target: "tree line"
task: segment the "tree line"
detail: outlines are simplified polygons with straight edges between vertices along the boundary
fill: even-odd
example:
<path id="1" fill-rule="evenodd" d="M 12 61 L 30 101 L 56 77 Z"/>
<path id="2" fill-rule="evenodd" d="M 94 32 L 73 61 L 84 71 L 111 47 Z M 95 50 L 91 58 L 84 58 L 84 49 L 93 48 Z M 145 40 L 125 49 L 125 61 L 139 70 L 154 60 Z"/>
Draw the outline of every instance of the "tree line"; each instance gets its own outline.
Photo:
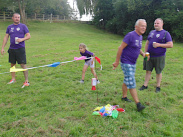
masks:
<path id="1" fill-rule="evenodd" d="M 162 18 L 164 21 L 164 29 L 170 32 L 174 41 L 183 41 L 183 0 L 76 0 L 78 4 L 78 8 L 80 12 L 81 15 L 87 13 L 92 13 L 94 18 L 93 21 L 94 25 L 95 25 L 100 28 L 105 29 L 113 33 L 124 35 L 130 31 L 134 30 L 134 24 L 136 20 L 142 18 L 142 19 L 146 19 L 147 23 L 147 30 L 145 34 L 146 37 L 153 28 L 154 30 L 154 20 L 157 18 Z"/>
<path id="2" fill-rule="evenodd" d="M 129 32 L 133 30 L 135 21 L 141 18 L 146 19 L 147 23 L 147 30 L 145 36 L 153 29 L 154 29 L 153 25 L 156 18 L 162 18 L 164 21 L 164 29 L 170 32 L 172 36 L 174 41 L 183 41 L 183 0 L 74 0 L 77 4 L 79 11 L 80 15 L 92 13 L 93 17 L 93 24 L 98 27 L 109 31 L 116 34 L 125 35 Z M 26 23 L 26 17 L 25 19 L 26 14 L 52 14 L 63 16 L 67 18 L 71 17 L 72 11 L 67 0 L 0 0 L 0 11 L 8 11 L 17 12 L 21 14 L 22 23 Z"/>
<path id="3" fill-rule="evenodd" d="M 26 14 L 30 15 L 39 14 L 50 14 L 63 16 L 67 18 L 70 16 L 71 16 L 72 11 L 67 1 L 68 0 L 0 0 L 0 10 L 1 12 L 6 11 L 14 13 L 15 12 L 20 13 L 21 17 L 21 19 L 22 23 L 26 23 Z"/>

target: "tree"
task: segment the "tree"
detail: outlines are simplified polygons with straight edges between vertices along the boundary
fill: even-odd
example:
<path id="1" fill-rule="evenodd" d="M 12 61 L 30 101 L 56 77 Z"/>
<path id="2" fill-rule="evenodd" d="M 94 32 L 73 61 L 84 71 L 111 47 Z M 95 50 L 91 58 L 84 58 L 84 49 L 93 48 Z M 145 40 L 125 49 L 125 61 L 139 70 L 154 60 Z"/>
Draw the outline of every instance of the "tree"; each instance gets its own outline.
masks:
<path id="1" fill-rule="evenodd" d="M 8 0 L 4 1 L 0 0 L 0 10 L 5 11 L 3 10 L 8 9 L 12 11 L 13 12 L 19 12 L 21 16 L 21 19 L 22 23 L 26 23 L 26 13 L 30 14 L 30 15 L 34 13 L 41 14 L 43 13 L 52 14 L 50 13 L 55 14 L 63 16 L 69 16 L 70 14 L 70 7 L 66 0 Z"/>
<path id="2" fill-rule="evenodd" d="M 162 0 L 160 7 L 161 10 L 155 10 L 155 12 L 156 16 L 161 17 L 164 21 L 164 28 L 169 31 L 172 36 L 174 40 L 183 41 L 183 22 L 182 24 L 183 16 L 183 1 L 181 0 Z"/>
<path id="3" fill-rule="evenodd" d="M 90 14 L 88 13 L 92 14 L 93 12 L 93 8 L 94 10 L 95 5 L 98 0 L 75 0 L 77 4 L 77 5 L 80 15 L 81 16 L 85 14 Z"/>
<path id="4" fill-rule="evenodd" d="M 93 21 L 95 25 L 101 28 L 106 29 L 114 33 L 125 35 L 128 32 L 133 30 L 134 28 L 134 24 L 136 20 L 142 18 L 142 19 L 146 19 L 147 23 L 147 29 L 145 35 L 146 37 L 153 28 L 154 30 L 154 20 L 157 18 L 162 18 L 164 21 L 164 28 L 169 31 L 175 41 L 176 40 L 183 41 L 183 21 L 182 23 L 183 17 L 183 0 L 74 0 L 78 2 L 77 3 L 80 14 L 81 15 L 91 13 L 93 13 L 94 17 Z"/>
<path id="5" fill-rule="evenodd" d="M 105 27 L 108 21 L 111 21 L 109 20 L 113 19 L 114 13 L 113 7 L 112 0 L 98 0 L 96 3 L 94 10 L 94 21 L 93 19 L 94 24 L 101 28 L 104 28 L 105 30 Z"/>
<path id="6" fill-rule="evenodd" d="M 22 0 L 18 0 L 18 4 L 20 12 L 22 23 L 26 24 L 26 19 L 25 10 L 26 4 L 26 0 L 24 0 L 20 1 Z"/>

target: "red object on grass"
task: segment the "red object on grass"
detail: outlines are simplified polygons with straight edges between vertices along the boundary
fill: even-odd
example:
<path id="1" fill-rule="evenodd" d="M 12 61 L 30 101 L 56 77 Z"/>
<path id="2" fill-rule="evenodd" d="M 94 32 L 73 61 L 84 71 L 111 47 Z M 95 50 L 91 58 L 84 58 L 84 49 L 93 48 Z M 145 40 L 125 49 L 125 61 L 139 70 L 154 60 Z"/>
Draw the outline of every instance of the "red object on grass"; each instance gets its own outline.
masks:
<path id="1" fill-rule="evenodd" d="M 99 112 L 100 115 L 103 116 L 103 113 Z"/>
<path id="2" fill-rule="evenodd" d="M 99 59 L 96 55 L 95 58 L 100 65 L 101 65 L 101 64 L 100 57 Z"/>
<path id="3" fill-rule="evenodd" d="M 122 108 L 117 108 L 116 110 L 120 112 L 124 112 L 126 111 Z"/>
<path id="4" fill-rule="evenodd" d="M 92 86 L 92 90 L 96 90 L 96 87 L 94 86 Z"/>

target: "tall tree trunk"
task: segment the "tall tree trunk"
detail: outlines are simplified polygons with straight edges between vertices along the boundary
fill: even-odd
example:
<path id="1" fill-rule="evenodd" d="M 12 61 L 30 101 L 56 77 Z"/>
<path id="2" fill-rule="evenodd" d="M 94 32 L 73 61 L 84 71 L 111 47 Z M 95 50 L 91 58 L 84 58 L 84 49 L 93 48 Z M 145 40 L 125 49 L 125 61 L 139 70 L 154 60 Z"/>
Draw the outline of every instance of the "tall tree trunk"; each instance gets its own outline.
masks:
<path id="1" fill-rule="evenodd" d="M 19 9 L 20 11 L 21 19 L 23 24 L 26 24 L 26 20 L 25 11 L 25 4 L 24 0 L 22 0 L 22 5 L 20 1 L 21 0 L 18 0 Z"/>

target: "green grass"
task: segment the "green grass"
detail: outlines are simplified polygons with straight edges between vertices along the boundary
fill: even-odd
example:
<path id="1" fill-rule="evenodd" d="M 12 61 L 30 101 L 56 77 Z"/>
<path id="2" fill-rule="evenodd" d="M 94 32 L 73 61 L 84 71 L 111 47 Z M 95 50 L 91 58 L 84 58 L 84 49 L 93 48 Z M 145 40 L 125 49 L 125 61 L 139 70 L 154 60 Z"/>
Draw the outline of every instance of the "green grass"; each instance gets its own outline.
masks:
<path id="1" fill-rule="evenodd" d="M 133 137 L 146 136 L 158 137 L 165 136 L 174 136 L 179 137 L 183 136 L 183 122 L 182 118 L 183 102 L 183 79 L 182 74 L 183 70 L 182 59 L 183 47 L 181 43 L 175 43 L 173 48 L 167 50 L 166 65 L 164 70 L 160 93 L 155 93 L 156 77 L 155 72 L 153 71 L 148 90 L 142 91 L 138 91 L 138 95 L 141 102 L 147 107 L 142 113 L 136 111 L 135 103 L 126 103 L 121 101 L 121 87 L 123 80 L 123 74 L 119 65 L 116 70 L 112 70 L 112 64 L 115 60 L 117 49 L 122 40 L 121 36 L 111 34 L 97 29 L 91 25 L 75 23 L 57 23 L 35 22 L 29 22 L 28 25 L 31 35 L 31 39 L 26 42 L 26 50 L 28 63 L 27 67 L 35 67 L 52 63 L 73 60 L 74 57 L 79 57 L 79 43 L 85 43 L 88 47 L 90 51 L 95 53 L 101 60 L 103 67 L 102 71 L 99 70 L 100 66 L 97 64 L 96 72 L 101 82 L 97 87 L 96 91 L 91 91 L 91 78 L 93 77 L 89 69 L 86 73 L 84 85 L 78 82 L 81 78 L 84 61 L 79 61 L 60 65 L 55 68 L 48 67 L 29 70 L 29 76 L 30 86 L 23 89 L 21 87 L 24 81 L 24 77 L 21 71 L 16 74 L 16 83 L 9 85 L 6 84 L 11 78 L 10 74 L 6 74 L 0 75 L 0 136 L 5 137 L 26 137 L 33 136 L 37 137 L 48 136 L 52 137 L 61 136 L 83 137 L 88 136 L 98 137 L 119 136 Z M 127 111 L 124 113 L 119 113 L 118 118 L 92 116 L 92 110 L 98 106 L 108 105 L 106 104 L 117 104 Z M 140 56 L 137 62 L 136 76 L 137 88 L 139 88 L 144 82 L 145 73 L 142 69 L 142 64 L 143 58 Z M 4 56 L 0 55 L 0 73 L 9 71 L 10 65 L 8 62 L 8 56 L 7 52 Z M 0 40 L 2 43 L 7 26 L 12 22 L 0 22 Z M 7 50 L 9 46 L 9 41 L 5 49 Z M 128 92 L 128 96 L 131 100 L 132 98 Z M 99 101 L 97 103 L 97 91 Z"/>

